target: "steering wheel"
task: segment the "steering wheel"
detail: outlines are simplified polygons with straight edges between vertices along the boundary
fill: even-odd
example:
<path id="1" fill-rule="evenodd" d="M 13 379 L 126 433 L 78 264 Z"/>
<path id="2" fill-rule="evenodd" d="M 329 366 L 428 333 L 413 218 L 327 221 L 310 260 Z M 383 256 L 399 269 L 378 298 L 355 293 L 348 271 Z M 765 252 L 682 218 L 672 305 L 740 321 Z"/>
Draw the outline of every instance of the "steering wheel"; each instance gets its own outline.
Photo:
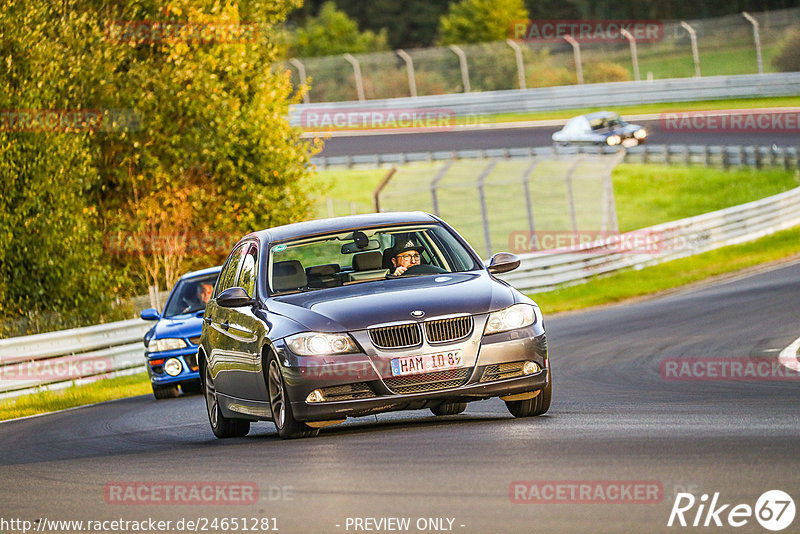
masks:
<path id="1" fill-rule="evenodd" d="M 428 265 L 420 264 L 418 265 L 413 265 L 403 272 L 401 276 L 410 275 L 435 274 L 446 273 L 447 271 L 439 267 L 432 265 Z"/>

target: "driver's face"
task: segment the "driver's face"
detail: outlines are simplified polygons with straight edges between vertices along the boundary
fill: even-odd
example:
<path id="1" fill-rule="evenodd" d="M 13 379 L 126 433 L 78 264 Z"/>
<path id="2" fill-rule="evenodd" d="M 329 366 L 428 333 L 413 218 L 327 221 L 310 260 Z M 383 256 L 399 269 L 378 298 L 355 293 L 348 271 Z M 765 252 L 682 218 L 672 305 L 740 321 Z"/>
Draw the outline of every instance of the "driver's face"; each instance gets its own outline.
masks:
<path id="1" fill-rule="evenodd" d="M 410 251 L 399 254 L 395 258 L 395 266 L 402 266 L 407 268 L 412 265 L 420 263 L 420 254 L 415 251 Z"/>
<path id="2" fill-rule="evenodd" d="M 204 303 L 208 303 L 210 299 L 213 292 L 213 286 L 210 284 L 201 284 L 198 290 L 199 296 Z"/>

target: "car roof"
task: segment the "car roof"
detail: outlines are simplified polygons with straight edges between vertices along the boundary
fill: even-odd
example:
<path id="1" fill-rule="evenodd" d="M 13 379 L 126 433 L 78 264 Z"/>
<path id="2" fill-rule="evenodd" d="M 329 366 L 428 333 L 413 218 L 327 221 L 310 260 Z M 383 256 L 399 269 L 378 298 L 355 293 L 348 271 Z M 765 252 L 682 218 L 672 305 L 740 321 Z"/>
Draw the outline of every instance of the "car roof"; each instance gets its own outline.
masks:
<path id="1" fill-rule="evenodd" d="M 424 212 L 385 212 L 314 220 L 278 226 L 249 234 L 243 240 L 254 236 L 264 243 L 289 240 L 300 237 L 341 232 L 378 226 L 397 224 L 437 223 L 439 219 L 432 215 Z"/>
<path id="2" fill-rule="evenodd" d="M 613 116 L 614 117 L 619 116 L 619 114 L 615 112 L 609 111 L 598 111 L 588 114 L 586 114 L 585 117 L 590 120 L 595 119 Z"/>
<path id="3" fill-rule="evenodd" d="M 217 274 L 221 270 L 221 266 L 216 266 L 214 267 L 208 268 L 200 270 L 189 272 L 181 276 L 180 279 L 184 279 L 211 274 Z"/>

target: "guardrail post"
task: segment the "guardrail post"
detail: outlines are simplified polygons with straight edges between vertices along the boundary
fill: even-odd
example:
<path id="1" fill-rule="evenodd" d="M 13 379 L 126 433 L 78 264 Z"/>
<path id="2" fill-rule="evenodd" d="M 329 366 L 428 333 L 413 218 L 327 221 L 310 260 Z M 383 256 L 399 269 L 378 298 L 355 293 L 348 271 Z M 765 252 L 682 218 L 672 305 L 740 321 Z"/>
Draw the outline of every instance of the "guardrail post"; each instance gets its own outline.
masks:
<path id="1" fill-rule="evenodd" d="M 447 173 L 454 162 L 454 160 L 450 160 L 437 174 L 432 181 L 431 186 L 432 204 L 434 215 L 439 216 L 440 214 L 439 210 L 437 190 L 439 182 L 443 179 L 446 173 Z"/>
<path id="2" fill-rule="evenodd" d="M 489 218 L 485 195 L 484 186 L 486 179 L 497 164 L 497 160 L 492 160 L 483 170 L 477 181 L 480 205 L 481 209 L 484 237 L 487 256 L 491 256 L 492 252 L 490 227 L 489 226 Z"/>
<path id="3" fill-rule="evenodd" d="M 634 81 L 640 81 L 640 75 L 638 59 L 637 47 L 635 39 L 631 33 L 626 29 L 624 28 L 619 31 L 628 41 L 630 45 L 634 74 Z"/>
<path id="4" fill-rule="evenodd" d="M 349 53 L 345 53 L 343 56 L 352 66 L 354 71 L 354 75 L 357 93 L 359 101 L 364 102 L 365 98 L 362 75 L 361 72 L 360 65 L 357 59 Z"/>
<path id="5" fill-rule="evenodd" d="M 519 89 L 523 90 L 526 89 L 526 82 L 522 52 L 521 48 L 516 42 L 511 39 L 507 39 L 506 43 L 511 47 L 515 54 L 517 68 Z"/>
<path id="6" fill-rule="evenodd" d="M 398 49 L 396 52 L 398 56 L 402 58 L 406 64 L 409 84 L 410 94 L 411 97 L 418 97 L 415 77 L 415 73 L 413 64 L 413 60 L 409 54 L 402 49 Z"/>
<path id="7" fill-rule="evenodd" d="M 467 93 L 471 92 L 469 73 L 466 55 L 462 49 L 456 45 L 449 45 L 449 48 L 458 56 L 459 60 L 460 67 L 464 92 Z"/>
<path id="8" fill-rule="evenodd" d="M 580 47 L 578 42 L 570 35 L 566 34 L 563 38 L 572 46 L 573 50 L 576 67 L 576 72 L 578 84 L 583 84 L 584 82 L 582 67 Z"/>
<path id="9" fill-rule="evenodd" d="M 699 55 L 697 43 L 696 33 L 694 29 L 687 23 L 685 21 L 681 21 L 681 26 L 689 33 L 691 42 L 693 57 L 694 64 L 695 68 L 695 77 L 701 77 L 700 68 Z"/>
<path id="10" fill-rule="evenodd" d="M 759 22 L 746 11 L 741 14 L 753 25 L 753 32 L 756 51 L 757 61 L 758 74 L 763 74 L 763 66 L 761 48 L 760 38 L 759 31 Z"/>
<path id="11" fill-rule="evenodd" d="M 303 96 L 303 100 L 305 104 L 310 104 L 309 88 L 307 84 L 307 77 L 305 68 L 304 64 L 295 58 L 291 58 L 287 61 L 291 64 L 297 68 L 301 84 L 306 87 Z"/>

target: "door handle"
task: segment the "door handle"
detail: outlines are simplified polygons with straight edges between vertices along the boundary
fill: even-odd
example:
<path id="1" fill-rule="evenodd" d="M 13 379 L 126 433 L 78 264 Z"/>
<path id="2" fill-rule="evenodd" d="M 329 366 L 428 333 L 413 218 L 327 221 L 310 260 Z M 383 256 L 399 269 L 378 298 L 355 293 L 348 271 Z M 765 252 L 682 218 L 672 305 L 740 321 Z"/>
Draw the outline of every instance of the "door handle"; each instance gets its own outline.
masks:
<path id="1" fill-rule="evenodd" d="M 213 320 L 209 317 L 204 317 L 203 320 L 206 324 L 211 325 L 212 321 Z"/>
<path id="2" fill-rule="evenodd" d="M 228 321 L 226 321 L 220 325 L 224 330 L 228 331 L 230 326 Z"/>

